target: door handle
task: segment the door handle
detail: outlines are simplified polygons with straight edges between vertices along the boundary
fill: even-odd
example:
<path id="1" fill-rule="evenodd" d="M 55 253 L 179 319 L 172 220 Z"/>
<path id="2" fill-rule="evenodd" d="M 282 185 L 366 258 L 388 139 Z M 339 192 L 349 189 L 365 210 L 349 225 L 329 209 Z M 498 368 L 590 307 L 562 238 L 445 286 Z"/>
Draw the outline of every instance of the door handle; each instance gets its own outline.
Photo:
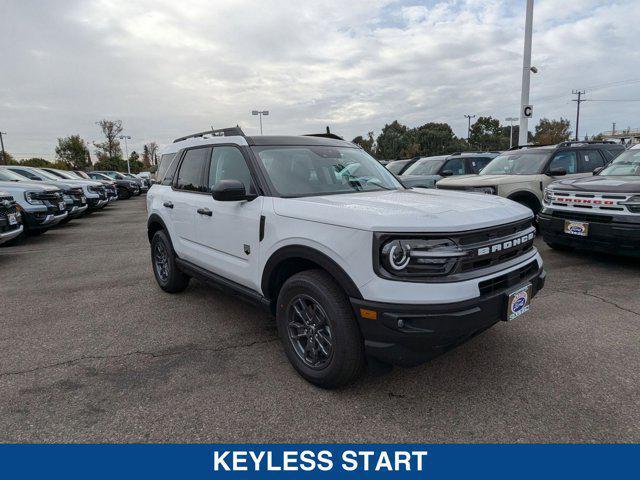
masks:
<path id="1" fill-rule="evenodd" d="M 199 208 L 197 211 L 198 214 L 209 216 L 212 216 L 212 212 L 210 209 L 206 208 Z"/>
<path id="2" fill-rule="evenodd" d="M 174 207 L 173 203 L 169 202 L 164 202 L 163 205 L 164 207 L 173 209 Z"/>

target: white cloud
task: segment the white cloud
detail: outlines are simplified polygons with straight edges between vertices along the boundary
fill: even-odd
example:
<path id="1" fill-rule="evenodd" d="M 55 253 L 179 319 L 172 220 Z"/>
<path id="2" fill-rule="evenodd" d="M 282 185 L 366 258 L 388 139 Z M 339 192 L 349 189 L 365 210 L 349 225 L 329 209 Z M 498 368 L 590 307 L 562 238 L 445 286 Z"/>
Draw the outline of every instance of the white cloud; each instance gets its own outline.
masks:
<path id="1" fill-rule="evenodd" d="M 518 113 L 525 2 L 488 0 L 405 2 L 391 0 L 339 2 L 232 1 L 228 0 L 150 1 L 102 0 L 69 2 L 65 6 L 10 0 L 7 20 L 13 27 L 0 32 L 1 44 L 10 46 L 3 59 L 4 74 L 0 78 L 0 106 L 0 128 L 7 132 L 8 151 L 23 153 L 53 152 L 56 137 L 78 132 L 90 141 L 100 136 L 94 122 L 104 117 L 122 119 L 138 150 L 143 142 L 153 140 L 164 143 L 184 133 L 239 123 L 249 133 L 257 133 L 257 122 L 249 113 L 254 108 L 267 108 L 272 113 L 265 121 L 265 133 L 296 134 L 323 130 L 326 125 L 349 138 L 375 130 L 396 119 L 410 125 L 446 120 L 462 136 L 466 131 L 465 112 L 504 118 Z M 631 0 L 613 2 L 540 0 L 535 5 L 533 62 L 541 72 L 532 78 L 531 102 L 535 104 L 535 117 L 574 117 L 571 89 L 640 77 L 637 45 L 640 40 L 634 21 L 640 14 L 640 4 Z M 619 126 L 640 126 L 635 114 L 638 103 L 584 103 L 581 132 L 596 133 L 617 120 Z M 590 92 L 596 98 L 639 98 L 636 82 Z"/>

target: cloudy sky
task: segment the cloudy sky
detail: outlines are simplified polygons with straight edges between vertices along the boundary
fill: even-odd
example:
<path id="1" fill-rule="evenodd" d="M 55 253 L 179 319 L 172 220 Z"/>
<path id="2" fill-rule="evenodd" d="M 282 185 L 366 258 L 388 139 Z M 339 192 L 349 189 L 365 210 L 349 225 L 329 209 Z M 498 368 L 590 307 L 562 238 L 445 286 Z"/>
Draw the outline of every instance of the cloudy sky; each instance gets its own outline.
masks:
<path id="1" fill-rule="evenodd" d="M 6 132 L 6 150 L 18 157 L 40 156 L 52 160 L 57 137 L 78 133 L 89 142 L 101 139 L 95 122 L 103 118 L 121 119 L 132 140 L 129 149 L 140 150 L 143 143 L 154 140 L 163 145 L 186 133 L 238 124 L 248 133 L 258 133 L 257 117 L 251 117 L 251 109 L 270 109 L 271 115 L 264 120 L 265 134 L 298 134 L 322 131 L 326 125 L 349 139 L 372 130 L 377 134 L 383 125 L 397 119 L 411 127 L 431 121 L 449 122 L 458 135 L 466 135 L 465 113 L 503 118 L 519 114 L 525 0 L 408 1 L 380 0 L 321 1 L 143 0 L 85 0 L 71 1 L 3 0 L 0 36 L 0 131 Z M 640 81 L 640 2 L 636 0 L 600 1 L 537 0 L 534 13 L 533 62 L 540 72 L 532 78 L 531 101 L 535 106 L 534 123 L 541 117 L 576 119 L 571 89 L 587 89 L 586 99 L 623 101 L 593 101 L 582 104 L 580 134 L 610 130 L 614 120 L 619 128 L 640 127 L 640 100 Z"/>

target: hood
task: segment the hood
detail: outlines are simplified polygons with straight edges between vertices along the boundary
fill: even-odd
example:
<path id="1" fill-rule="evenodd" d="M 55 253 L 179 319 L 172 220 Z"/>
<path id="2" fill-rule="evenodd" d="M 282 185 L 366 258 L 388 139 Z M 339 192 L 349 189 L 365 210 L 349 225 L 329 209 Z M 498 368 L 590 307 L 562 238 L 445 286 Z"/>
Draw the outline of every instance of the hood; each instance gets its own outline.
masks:
<path id="1" fill-rule="evenodd" d="M 602 176 L 598 175 L 589 177 L 566 179 L 555 182 L 550 185 L 550 188 L 556 190 L 560 189 L 570 191 L 600 192 L 607 193 L 640 193 L 640 176 Z"/>
<path id="2" fill-rule="evenodd" d="M 497 196 L 475 193 L 456 192 L 431 189 L 412 189 L 408 190 L 365 192 L 297 198 L 274 198 L 274 209 L 277 215 L 369 231 L 418 232 L 455 232 L 478 229 L 518 221 L 531 217 L 531 211 L 521 205 Z"/>
<path id="3" fill-rule="evenodd" d="M 40 182 L 18 181 L 14 182 L 10 181 L 0 181 L 0 188 L 6 190 L 16 190 L 25 191 L 29 190 L 34 191 L 58 191 L 61 190 L 57 187 Z"/>
<path id="4" fill-rule="evenodd" d="M 84 186 L 102 186 L 102 184 L 98 181 L 94 180 L 70 179 L 64 179 L 63 182 L 71 185 Z"/>
<path id="5" fill-rule="evenodd" d="M 443 177 L 439 175 L 402 175 L 398 177 L 402 183 L 407 187 L 424 186 L 424 187 L 433 188 L 438 180 L 442 179 Z"/>
<path id="6" fill-rule="evenodd" d="M 438 187 L 460 187 L 491 186 L 524 183 L 528 183 L 537 181 L 540 175 L 477 175 L 466 175 L 444 178 L 438 182 Z"/>

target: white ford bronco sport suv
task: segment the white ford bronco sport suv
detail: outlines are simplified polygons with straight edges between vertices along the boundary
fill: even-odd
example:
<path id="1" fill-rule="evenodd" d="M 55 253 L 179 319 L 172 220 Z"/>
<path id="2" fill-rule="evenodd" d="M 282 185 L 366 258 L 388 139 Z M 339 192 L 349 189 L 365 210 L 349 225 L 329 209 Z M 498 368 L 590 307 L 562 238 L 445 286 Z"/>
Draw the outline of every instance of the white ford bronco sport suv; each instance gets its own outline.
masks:
<path id="1" fill-rule="evenodd" d="M 299 373 L 309 381 L 327 389 L 351 383 L 362 371 L 368 357 L 399 365 L 415 365 L 448 350 L 502 320 L 510 320 L 527 311 L 532 297 L 544 286 L 545 275 L 541 258 L 533 244 L 535 232 L 531 210 L 499 197 L 434 190 L 405 189 L 392 174 L 360 148 L 331 134 L 306 136 L 246 136 L 237 127 L 180 138 L 163 151 L 164 175 L 150 188 L 147 199 L 149 237 L 154 275 L 161 288 L 170 293 L 185 290 L 191 277 L 211 282 L 269 309 L 274 314 L 286 355 Z"/>

